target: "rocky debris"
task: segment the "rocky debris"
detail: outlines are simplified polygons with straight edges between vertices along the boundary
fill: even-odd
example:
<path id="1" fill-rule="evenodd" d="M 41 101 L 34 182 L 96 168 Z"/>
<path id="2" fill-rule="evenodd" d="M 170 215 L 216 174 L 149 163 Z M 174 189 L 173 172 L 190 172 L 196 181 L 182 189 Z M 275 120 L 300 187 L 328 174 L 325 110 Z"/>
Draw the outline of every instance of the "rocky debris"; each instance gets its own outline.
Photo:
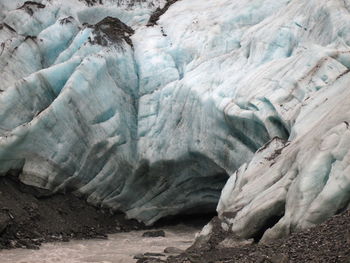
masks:
<path id="1" fill-rule="evenodd" d="M 267 244 L 250 243 L 235 247 L 223 247 L 222 245 L 227 238 L 213 246 L 202 247 L 199 249 L 191 248 L 180 255 L 168 257 L 166 262 L 171 263 L 187 262 L 216 263 L 222 262 L 229 263 L 301 263 L 305 262 L 330 263 L 350 263 L 350 211 L 345 212 L 335 216 L 326 222 L 313 228 L 295 233 L 284 239 L 273 241 Z M 218 240 L 223 239 L 218 237 Z"/>
<path id="2" fill-rule="evenodd" d="M 130 36 L 134 33 L 133 29 L 125 24 L 117 18 L 112 17 L 108 16 L 93 26 L 88 26 L 94 29 L 93 32 L 94 37 L 89 40 L 91 44 L 96 44 L 104 46 L 107 46 L 111 44 L 116 44 L 121 45 L 123 40 L 127 43 L 132 47 L 133 45 Z"/>
<path id="3" fill-rule="evenodd" d="M 208 235 L 202 235 L 200 234 L 192 245 L 188 250 L 191 251 L 205 250 L 204 251 L 210 250 L 216 248 L 216 246 L 231 234 L 230 232 L 226 231 L 222 228 L 222 223 L 220 219 L 216 216 L 212 218 L 212 220 L 204 227 L 207 228 L 211 228 L 211 230 Z"/>
<path id="4" fill-rule="evenodd" d="M 167 2 L 164 6 L 163 8 L 159 8 L 159 7 L 153 12 L 148 21 L 147 26 L 152 26 L 156 25 L 158 20 L 159 20 L 160 16 L 164 14 L 169 8 L 171 5 L 178 1 L 179 0 L 167 0 Z"/>
<path id="5" fill-rule="evenodd" d="M 12 171 L 5 176 L 0 178 L 0 249 L 11 248 L 19 248 L 38 249 L 41 243 L 55 241 L 68 241 L 71 239 L 85 239 L 96 238 L 107 239 L 107 233 L 112 233 L 128 231 L 148 228 L 134 220 L 126 220 L 124 214 L 120 213 L 111 214 L 110 211 L 91 206 L 86 201 L 79 198 L 70 193 L 64 195 L 59 193 L 53 193 L 46 190 L 26 185 L 20 182 L 16 176 L 16 172 Z"/>
<path id="6" fill-rule="evenodd" d="M 164 258 L 165 256 L 164 254 L 158 253 L 152 253 L 148 252 L 143 254 L 138 254 L 134 256 L 134 259 L 137 259 L 137 263 L 157 262 L 166 262 L 162 257 Z"/>
<path id="7" fill-rule="evenodd" d="M 45 5 L 43 4 L 32 1 L 26 1 L 23 5 L 18 8 L 18 9 L 22 9 L 26 12 L 31 16 L 33 15 L 36 10 L 45 8 Z"/>
<path id="8" fill-rule="evenodd" d="M 165 232 L 162 230 L 155 230 L 153 231 L 148 231 L 143 233 L 142 237 L 165 237 Z"/>

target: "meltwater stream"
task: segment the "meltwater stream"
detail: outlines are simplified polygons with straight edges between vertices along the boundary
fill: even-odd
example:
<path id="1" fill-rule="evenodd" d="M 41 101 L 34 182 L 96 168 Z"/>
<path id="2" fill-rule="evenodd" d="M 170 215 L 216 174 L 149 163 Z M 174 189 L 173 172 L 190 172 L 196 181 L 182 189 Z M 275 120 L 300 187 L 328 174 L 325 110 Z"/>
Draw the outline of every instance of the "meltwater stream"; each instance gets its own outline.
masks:
<path id="1" fill-rule="evenodd" d="M 43 244 L 39 250 L 17 249 L 0 251 L 0 263 L 58 263 L 56 262 L 68 263 L 132 263 L 136 262 L 134 255 L 147 252 L 162 253 L 166 247 L 174 247 L 182 249 L 188 248 L 194 240 L 195 234 L 201 229 L 183 225 L 162 228 L 165 232 L 165 237 L 141 237 L 145 231 L 134 231 L 126 233 L 121 233 L 109 235 L 107 240 L 75 240 L 68 242 L 49 243 Z"/>

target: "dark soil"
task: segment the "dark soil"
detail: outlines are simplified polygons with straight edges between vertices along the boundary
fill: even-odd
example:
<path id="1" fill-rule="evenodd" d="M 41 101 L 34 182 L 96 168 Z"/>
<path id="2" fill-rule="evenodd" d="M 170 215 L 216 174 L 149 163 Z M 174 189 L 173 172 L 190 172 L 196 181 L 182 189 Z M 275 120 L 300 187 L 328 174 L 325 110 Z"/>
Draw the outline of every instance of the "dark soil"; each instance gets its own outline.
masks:
<path id="1" fill-rule="evenodd" d="M 90 205 L 85 201 L 70 193 L 64 195 L 57 193 L 55 194 L 45 190 L 25 185 L 18 181 L 16 175 L 8 175 L 0 178 L 0 249 L 12 248 L 16 248 L 20 247 L 24 248 L 37 249 L 42 242 L 57 241 L 67 241 L 73 239 L 107 238 L 106 234 L 133 230 L 138 229 L 148 229 L 143 225 L 133 220 L 126 220 L 124 214 L 120 213 L 116 214 L 112 214 L 108 211 L 97 208 Z"/>
<path id="2" fill-rule="evenodd" d="M 178 1 L 179 0 L 167 0 L 167 2 L 164 6 L 163 8 L 159 8 L 159 7 L 153 12 L 148 21 L 147 26 L 152 26 L 156 25 L 158 20 L 159 20 L 160 16 L 164 14 L 169 8 L 171 5 Z"/>
<path id="3" fill-rule="evenodd" d="M 350 210 L 335 216 L 326 222 L 313 228 L 295 233 L 285 239 L 274 241 L 268 244 L 255 244 L 243 245 L 238 247 L 224 248 L 218 248 L 211 246 L 207 249 L 189 249 L 184 253 L 176 257 L 169 257 L 166 262 L 173 263 L 185 263 L 193 262 L 202 263 L 213 262 L 217 263 L 221 262 L 230 263 L 298 263 L 308 262 L 329 263 L 337 262 L 342 263 L 350 263 Z M 217 239 L 219 241 L 223 240 L 219 232 Z M 159 261 L 145 260 L 141 262 L 161 262 Z"/>

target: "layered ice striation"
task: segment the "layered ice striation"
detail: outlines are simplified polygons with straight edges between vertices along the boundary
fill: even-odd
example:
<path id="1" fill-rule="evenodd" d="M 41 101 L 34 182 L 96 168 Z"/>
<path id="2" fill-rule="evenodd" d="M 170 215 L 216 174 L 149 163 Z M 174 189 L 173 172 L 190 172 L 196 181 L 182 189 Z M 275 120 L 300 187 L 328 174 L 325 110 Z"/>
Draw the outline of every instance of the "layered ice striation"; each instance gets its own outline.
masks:
<path id="1" fill-rule="evenodd" d="M 346 73 L 341 75 L 327 88 L 317 91 L 305 100 L 295 123 L 290 141 L 285 141 L 278 138 L 274 138 L 257 152 L 250 163 L 242 165 L 229 179 L 223 190 L 217 210 L 224 229 L 231 231 L 239 238 L 254 238 L 265 242 L 285 236 L 295 231 L 311 227 L 323 222 L 331 216 L 350 208 L 350 179 L 349 175 L 350 147 L 350 136 L 348 111 L 350 106 L 347 102 L 350 95 L 347 86 L 350 80 L 350 75 Z"/>
<path id="2" fill-rule="evenodd" d="M 346 172 L 348 151 L 347 132 L 350 119 L 347 107 L 350 59 L 350 8 L 345 1 L 260 0 L 256 1 L 220 0 L 214 1 L 192 0 L 166 1 L 44 1 L 29 2 L 4 0 L 0 4 L 0 145 L 0 173 L 4 175 L 11 169 L 21 170 L 20 178 L 23 182 L 52 190 L 73 191 L 87 198 L 89 202 L 125 212 L 128 216 L 150 224 L 163 217 L 180 213 L 208 212 L 215 209 L 224 185 L 218 209 L 224 227 L 243 238 L 260 237 L 266 239 L 278 237 L 300 228 L 311 226 L 346 208 L 350 198 L 350 179 Z M 158 10 L 166 10 L 155 20 Z"/>

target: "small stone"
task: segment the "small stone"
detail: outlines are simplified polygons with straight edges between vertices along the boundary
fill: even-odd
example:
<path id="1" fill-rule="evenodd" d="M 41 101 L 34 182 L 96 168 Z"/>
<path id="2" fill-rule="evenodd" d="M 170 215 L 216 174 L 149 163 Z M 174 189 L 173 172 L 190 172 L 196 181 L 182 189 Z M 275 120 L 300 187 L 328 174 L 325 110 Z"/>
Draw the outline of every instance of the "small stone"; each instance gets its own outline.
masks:
<path id="1" fill-rule="evenodd" d="M 39 246 L 37 245 L 28 243 L 29 244 L 27 244 L 24 246 L 28 249 L 36 250 L 39 250 Z"/>
<path id="2" fill-rule="evenodd" d="M 9 244 L 11 248 L 16 248 L 18 245 L 17 241 L 15 240 L 10 240 Z"/>
<path id="3" fill-rule="evenodd" d="M 13 220 L 14 218 L 14 216 L 9 212 L 8 214 L 11 219 Z"/>
<path id="4" fill-rule="evenodd" d="M 162 230 L 156 230 L 154 231 L 148 231 L 143 233 L 142 237 L 165 237 L 165 232 Z"/>
<path id="5" fill-rule="evenodd" d="M 65 242 L 69 242 L 70 240 L 68 236 L 63 236 L 62 241 Z"/>

